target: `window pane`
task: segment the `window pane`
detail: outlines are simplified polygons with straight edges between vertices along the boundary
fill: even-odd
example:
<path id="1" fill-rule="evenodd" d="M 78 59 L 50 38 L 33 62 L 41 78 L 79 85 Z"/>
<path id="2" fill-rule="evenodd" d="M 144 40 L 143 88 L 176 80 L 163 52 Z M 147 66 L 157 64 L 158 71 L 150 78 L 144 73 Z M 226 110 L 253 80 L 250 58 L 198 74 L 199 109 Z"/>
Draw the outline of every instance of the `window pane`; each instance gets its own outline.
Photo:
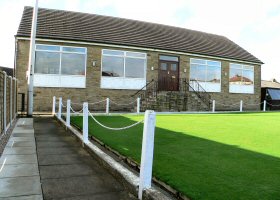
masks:
<path id="1" fill-rule="evenodd" d="M 216 83 L 220 83 L 221 79 L 220 81 L 221 73 L 221 68 L 219 67 L 212 66 L 208 66 L 207 73 L 206 81 L 209 82 Z"/>
<path id="2" fill-rule="evenodd" d="M 120 77 L 123 77 L 124 75 L 124 59 L 119 57 L 103 56 L 102 61 L 102 76 Z"/>
<path id="3" fill-rule="evenodd" d="M 196 80 L 196 65 L 191 65 L 190 72 L 190 80 Z"/>
<path id="4" fill-rule="evenodd" d="M 230 77 L 229 82 L 232 84 L 242 84 L 242 69 L 238 69 L 230 67 Z"/>
<path id="5" fill-rule="evenodd" d="M 243 84 L 248 85 L 253 85 L 254 79 L 254 72 L 250 70 L 243 70 Z"/>
<path id="6" fill-rule="evenodd" d="M 168 70 L 167 69 L 167 63 L 161 63 L 160 65 L 160 69 L 164 71 Z"/>
<path id="7" fill-rule="evenodd" d="M 206 66 L 201 65 L 197 65 L 196 76 L 196 80 L 199 81 L 204 82 L 206 79 Z"/>
<path id="8" fill-rule="evenodd" d="M 221 65 L 221 63 L 217 61 L 207 61 L 207 65 L 210 66 L 215 66 L 220 67 Z"/>
<path id="9" fill-rule="evenodd" d="M 50 74 L 59 74 L 60 62 L 60 55 L 59 53 L 47 52 L 43 52 L 37 51 L 35 54 L 35 66 L 34 71 L 35 73 Z"/>
<path id="10" fill-rule="evenodd" d="M 128 78 L 144 78 L 144 74 L 145 60 L 143 59 L 127 58 L 126 57 L 125 64 L 126 68 L 125 69 L 125 77 Z"/>
<path id="11" fill-rule="evenodd" d="M 84 48 L 68 47 L 63 47 L 63 51 L 70 52 L 85 53 L 86 51 L 86 49 Z"/>
<path id="12" fill-rule="evenodd" d="M 177 64 L 171 64 L 170 69 L 171 67 L 171 71 L 177 71 Z"/>
<path id="13" fill-rule="evenodd" d="M 173 61 L 179 62 L 177 61 L 179 61 L 179 58 L 177 57 L 172 56 L 168 56 L 160 55 L 160 60 Z"/>
<path id="14" fill-rule="evenodd" d="M 191 63 L 194 64 L 206 64 L 206 60 L 196 59 L 191 59 Z"/>
<path id="15" fill-rule="evenodd" d="M 202 65 L 193 65 L 192 63 L 191 68 L 190 76 L 191 80 L 196 80 L 198 81 L 205 82 L 206 78 L 206 66 Z"/>
<path id="16" fill-rule="evenodd" d="M 36 45 L 36 49 L 39 50 L 43 50 L 56 51 L 60 51 L 60 46 L 46 45 Z"/>
<path id="17" fill-rule="evenodd" d="M 126 56 L 133 57 L 145 58 L 146 56 L 146 54 L 144 53 L 128 52 L 126 52 Z"/>
<path id="18" fill-rule="evenodd" d="M 111 50 L 103 50 L 103 54 L 109 55 L 124 56 L 124 52 L 123 51 Z"/>
<path id="19" fill-rule="evenodd" d="M 62 54 L 61 67 L 61 74 L 64 75 L 85 75 L 85 55 L 79 54 L 70 54 L 72 53 L 67 54 L 63 53 L 65 54 Z"/>
<path id="20" fill-rule="evenodd" d="M 242 69 L 242 65 L 238 64 L 230 64 L 230 68 L 237 68 Z"/>

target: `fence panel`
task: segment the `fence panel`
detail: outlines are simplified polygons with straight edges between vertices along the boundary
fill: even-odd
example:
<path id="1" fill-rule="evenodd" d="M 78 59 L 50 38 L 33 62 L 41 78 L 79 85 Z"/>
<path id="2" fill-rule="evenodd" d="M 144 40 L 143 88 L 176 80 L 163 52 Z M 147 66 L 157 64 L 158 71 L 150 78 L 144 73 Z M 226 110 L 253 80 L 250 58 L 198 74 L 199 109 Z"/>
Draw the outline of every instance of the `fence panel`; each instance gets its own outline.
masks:
<path id="1" fill-rule="evenodd" d="M 17 112 L 17 80 L 14 78 L 7 76 L 5 72 L 1 71 L 0 72 L 0 138 L 6 131 L 6 130 L 13 120 L 16 116 Z M 6 94 L 5 96 L 5 92 L 6 90 Z M 6 109 L 6 113 L 5 115 L 5 111 Z"/>
<path id="2" fill-rule="evenodd" d="M 6 121 L 7 127 L 10 123 L 10 79 L 11 78 L 7 77 L 6 82 L 6 105 L 7 103 L 6 108 Z"/>
<path id="3" fill-rule="evenodd" d="M 4 74 L 1 70 L 0 73 L 0 135 L 4 129 Z"/>

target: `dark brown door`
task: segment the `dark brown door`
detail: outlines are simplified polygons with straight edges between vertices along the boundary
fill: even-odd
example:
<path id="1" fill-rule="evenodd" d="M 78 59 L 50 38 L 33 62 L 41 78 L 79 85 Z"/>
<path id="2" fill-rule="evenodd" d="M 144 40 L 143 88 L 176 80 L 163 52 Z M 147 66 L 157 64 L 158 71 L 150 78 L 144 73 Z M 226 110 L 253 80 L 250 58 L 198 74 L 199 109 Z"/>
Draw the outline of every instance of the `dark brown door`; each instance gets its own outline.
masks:
<path id="1" fill-rule="evenodd" d="M 179 87 L 179 67 L 178 62 L 166 61 L 160 60 L 159 63 L 158 86 L 159 90 L 164 91 L 178 91 Z"/>

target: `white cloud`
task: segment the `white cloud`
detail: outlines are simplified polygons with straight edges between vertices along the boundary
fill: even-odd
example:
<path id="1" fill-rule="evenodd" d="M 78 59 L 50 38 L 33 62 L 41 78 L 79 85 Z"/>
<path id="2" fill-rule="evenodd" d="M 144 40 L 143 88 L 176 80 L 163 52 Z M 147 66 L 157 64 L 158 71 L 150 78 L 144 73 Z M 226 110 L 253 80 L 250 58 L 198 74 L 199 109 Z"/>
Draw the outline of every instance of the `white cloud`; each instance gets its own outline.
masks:
<path id="1" fill-rule="evenodd" d="M 280 4 L 279 0 L 271 0 L 267 1 L 261 0 L 238 0 L 234 1 L 214 0 L 150 0 L 133 1 L 128 0 L 40 0 L 39 6 L 57 9 L 62 9 L 101 14 L 134 19 L 159 23 L 183 27 L 212 33 L 226 36 L 262 60 L 266 63 L 263 67 L 263 77 L 267 79 L 277 76 L 276 78 L 280 79 L 280 67 L 277 66 L 279 62 L 278 55 L 280 44 L 280 28 L 279 24 L 280 18 Z M 24 5 L 33 5 L 36 0 L 0 0 L 0 24 L 2 28 L 0 40 L 1 44 L 0 49 L 0 65 L 13 66 L 13 62 L 14 40 L 13 36 L 16 32 Z"/>

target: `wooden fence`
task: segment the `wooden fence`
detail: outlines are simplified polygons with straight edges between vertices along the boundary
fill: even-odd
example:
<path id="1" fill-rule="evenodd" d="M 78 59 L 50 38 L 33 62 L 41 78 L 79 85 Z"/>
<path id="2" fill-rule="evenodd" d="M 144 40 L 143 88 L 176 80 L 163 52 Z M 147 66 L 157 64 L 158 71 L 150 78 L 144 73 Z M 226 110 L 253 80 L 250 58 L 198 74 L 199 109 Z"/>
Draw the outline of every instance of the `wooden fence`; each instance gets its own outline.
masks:
<path id="1" fill-rule="evenodd" d="M 0 70 L 0 137 L 4 134 L 5 134 L 7 130 L 10 126 L 13 121 L 16 117 L 17 109 L 17 81 L 14 77 L 9 76 L 4 72 Z"/>

